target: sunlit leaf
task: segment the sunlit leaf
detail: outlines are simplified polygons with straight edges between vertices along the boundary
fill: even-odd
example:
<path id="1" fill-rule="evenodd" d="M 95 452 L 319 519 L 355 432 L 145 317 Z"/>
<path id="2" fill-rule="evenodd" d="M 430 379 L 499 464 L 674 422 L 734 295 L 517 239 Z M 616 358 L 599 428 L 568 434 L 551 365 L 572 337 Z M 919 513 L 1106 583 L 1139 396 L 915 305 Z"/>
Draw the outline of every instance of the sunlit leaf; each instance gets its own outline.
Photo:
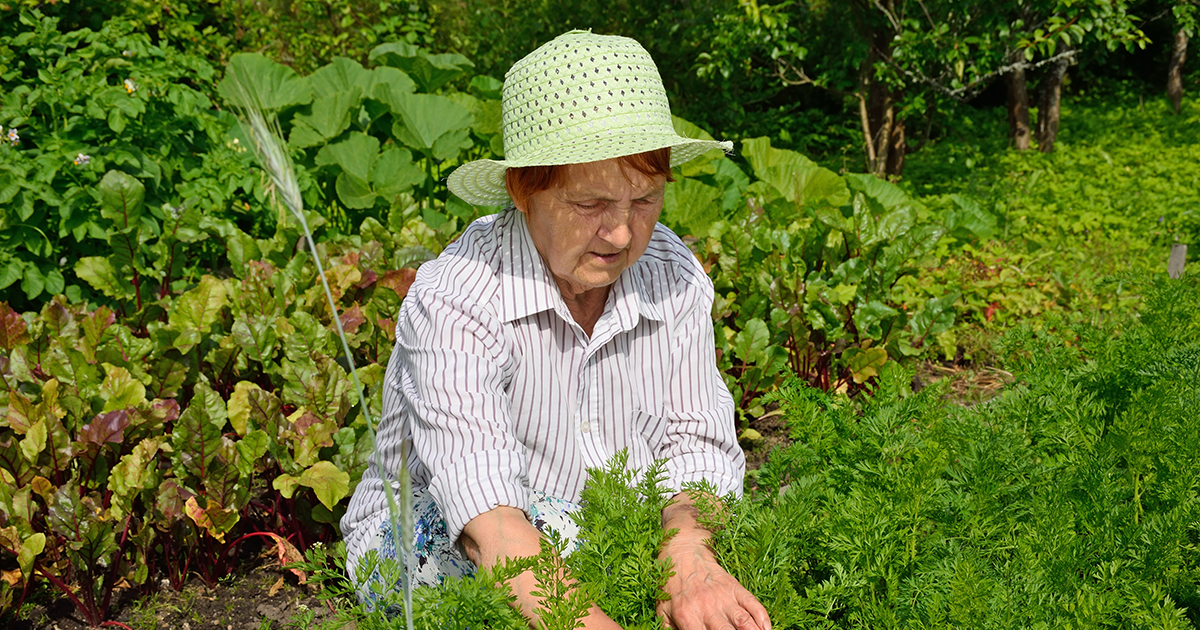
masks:
<path id="1" fill-rule="evenodd" d="M 415 81 L 423 92 L 432 92 L 449 81 L 459 76 L 469 69 L 474 67 L 473 63 L 464 56 L 452 53 L 438 54 L 431 54 L 409 43 L 401 41 L 383 44 L 370 51 L 369 58 L 372 63 L 395 67 L 400 69 Z"/>
<path id="2" fill-rule="evenodd" d="M 472 118 L 470 112 L 447 97 L 427 94 L 394 94 L 387 104 L 400 119 L 393 127 L 392 132 L 395 137 L 407 146 L 416 149 L 432 152 L 436 143 L 446 135 L 467 132 L 472 122 Z"/>
<path id="3" fill-rule="evenodd" d="M 133 377 L 127 369 L 107 364 L 103 364 L 106 376 L 100 387 L 100 394 L 104 401 L 103 411 L 111 411 L 130 408 L 138 406 L 145 402 L 145 386 Z"/>
<path id="4" fill-rule="evenodd" d="M 115 269 L 106 257 L 83 257 L 76 261 L 74 268 L 77 276 L 85 281 L 95 289 L 110 298 L 119 299 L 126 297 L 125 285 L 118 276 Z"/>
<path id="5" fill-rule="evenodd" d="M 20 446 L 22 453 L 30 463 L 36 463 L 39 455 L 45 449 L 48 432 L 46 421 L 45 419 L 41 419 L 30 426 L 21 442 Z"/>
<path id="6" fill-rule="evenodd" d="M 297 75 L 294 70 L 256 53 L 237 53 L 231 57 L 226 67 L 226 74 L 217 87 L 220 94 L 227 102 L 240 106 L 252 104 L 259 109 L 276 111 L 289 106 L 305 104 L 311 101 L 313 96 L 313 87 L 308 79 Z"/>
<path id="7" fill-rule="evenodd" d="M 10 308 L 7 303 L 0 302 L 0 349 L 9 351 L 21 345 L 27 344 L 29 340 L 26 323 L 17 312 Z"/>
<path id="8" fill-rule="evenodd" d="M 144 208 L 145 187 L 139 180 L 121 171 L 111 169 L 103 177 L 98 187 L 101 215 L 105 218 L 111 220 L 117 229 L 126 230 L 138 228 Z"/>
<path id="9" fill-rule="evenodd" d="M 333 510 L 339 501 L 347 496 L 349 491 L 349 475 L 327 461 L 319 461 L 304 471 L 297 480 L 298 484 L 312 488 L 320 501 L 326 508 Z"/>
<path id="10" fill-rule="evenodd" d="M 114 517 L 120 519 L 132 513 L 134 499 L 141 491 L 153 488 L 157 479 L 154 463 L 156 455 L 164 438 L 152 437 L 139 442 L 130 453 L 123 456 L 110 472 L 108 482 L 108 488 L 111 493 L 111 509 Z"/>
<path id="11" fill-rule="evenodd" d="M 267 323 L 258 321 L 247 322 L 243 319 L 238 319 L 232 326 L 231 332 L 236 343 L 246 354 L 248 358 L 264 365 L 269 364 L 274 358 L 277 340 L 277 335 L 273 326 Z"/>
<path id="12" fill-rule="evenodd" d="M 227 296 L 224 283 L 212 276 L 206 275 L 201 278 L 199 285 L 177 297 L 168 314 L 170 326 L 181 332 L 176 344 L 181 352 L 186 353 L 208 333 L 211 326 L 217 321 L 221 310 L 227 304 Z"/>
<path id="13" fill-rule="evenodd" d="M 690 235 L 703 238 L 708 237 L 710 226 L 720 218 L 720 190 L 694 179 L 683 179 L 670 184 L 666 187 L 661 220 L 681 235 Z"/>
<path id="14" fill-rule="evenodd" d="M 203 529 L 219 543 L 224 543 L 224 537 L 240 519 L 239 513 L 235 510 L 226 509 L 214 503 L 210 503 L 207 508 L 201 508 L 195 496 L 187 498 L 184 507 L 184 511 L 191 520 L 199 527 Z"/>
<path id="15" fill-rule="evenodd" d="M 126 408 L 102 413 L 96 416 L 87 424 L 82 427 L 79 437 L 81 443 L 101 446 L 107 443 L 121 443 L 124 439 L 124 432 L 131 422 L 130 414 Z"/>
<path id="16" fill-rule="evenodd" d="M 744 327 L 737 335 L 732 345 L 733 351 L 742 362 L 749 364 L 760 360 L 769 342 L 769 331 L 766 324 L 762 319 L 754 318 L 747 322 Z"/>

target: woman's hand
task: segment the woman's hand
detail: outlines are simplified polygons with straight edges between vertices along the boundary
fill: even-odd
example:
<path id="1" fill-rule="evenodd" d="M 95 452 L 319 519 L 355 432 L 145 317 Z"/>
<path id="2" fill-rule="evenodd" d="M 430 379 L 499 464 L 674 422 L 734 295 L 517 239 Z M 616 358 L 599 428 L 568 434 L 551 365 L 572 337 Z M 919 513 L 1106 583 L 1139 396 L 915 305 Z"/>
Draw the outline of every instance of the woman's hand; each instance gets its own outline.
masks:
<path id="1" fill-rule="evenodd" d="M 521 510 L 506 506 L 499 506 L 474 518 L 464 527 L 461 542 L 468 558 L 480 568 L 488 568 L 507 558 L 534 556 L 540 552 L 540 533 L 529 521 Z M 536 627 L 541 600 L 530 593 L 536 588 L 536 581 L 532 572 L 526 571 L 508 582 L 517 600 L 513 606 L 528 619 L 532 627 Z M 621 630 L 619 626 L 600 610 L 597 606 L 593 605 L 584 619 L 584 630 Z"/>
<path id="2" fill-rule="evenodd" d="M 677 630 L 771 630 L 770 620 L 766 610 L 756 598 L 719 565 L 705 541 L 711 534 L 696 523 L 698 512 L 686 495 L 682 494 L 663 513 L 663 528 L 675 528 L 680 531 L 663 548 L 659 557 L 672 559 L 675 574 L 667 582 L 664 589 L 672 598 L 659 604 L 658 612 L 667 627 Z"/>

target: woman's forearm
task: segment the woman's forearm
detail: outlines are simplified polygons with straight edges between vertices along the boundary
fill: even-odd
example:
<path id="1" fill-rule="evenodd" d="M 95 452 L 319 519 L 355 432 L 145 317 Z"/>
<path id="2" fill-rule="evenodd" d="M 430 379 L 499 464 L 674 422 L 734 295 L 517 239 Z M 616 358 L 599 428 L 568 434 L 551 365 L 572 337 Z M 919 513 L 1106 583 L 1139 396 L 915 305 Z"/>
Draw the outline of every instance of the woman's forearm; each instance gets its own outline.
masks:
<path id="1" fill-rule="evenodd" d="M 463 530 L 461 542 L 468 559 L 481 568 L 489 568 L 506 559 L 539 555 L 541 533 L 529 521 L 521 510 L 506 506 L 500 506 L 470 520 Z M 537 610 L 541 607 L 541 599 L 531 595 L 536 588 L 536 580 L 532 572 L 526 571 L 508 582 L 516 598 L 514 606 L 535 628 L 538 620 Z M 594 605 L 585 621 L 585 628 L 589 630 L 620 629 Z"/>

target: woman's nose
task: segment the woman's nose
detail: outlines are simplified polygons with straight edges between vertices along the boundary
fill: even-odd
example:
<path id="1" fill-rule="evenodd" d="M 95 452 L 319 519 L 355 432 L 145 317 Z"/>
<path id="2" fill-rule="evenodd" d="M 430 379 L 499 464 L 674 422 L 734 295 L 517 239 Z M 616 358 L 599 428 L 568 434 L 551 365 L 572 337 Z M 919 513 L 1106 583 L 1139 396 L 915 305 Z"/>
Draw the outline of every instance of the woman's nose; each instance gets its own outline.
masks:
<path id="1" fill-rule="evenodd" d="M 616 248 L 623 249 L 628 246 L 632 238 L 632 230 L 630 224 L 632 216 L 631 208 L 627 206 L 619 206 L 607 212 L 601 230 L 601 237 L 607 242 Z"/>

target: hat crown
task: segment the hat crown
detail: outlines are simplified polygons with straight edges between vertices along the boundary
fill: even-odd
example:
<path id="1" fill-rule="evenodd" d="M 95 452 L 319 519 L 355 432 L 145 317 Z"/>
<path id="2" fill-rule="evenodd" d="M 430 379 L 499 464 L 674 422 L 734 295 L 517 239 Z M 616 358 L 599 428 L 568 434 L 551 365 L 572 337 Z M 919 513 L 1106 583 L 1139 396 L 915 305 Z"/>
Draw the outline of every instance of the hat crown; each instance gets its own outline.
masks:
<path id="1" fill-rule="evenodd" d="M 675 132 L 666 93 L 658 71 L 648 52 L 636 41 L 625 37 L 596 35 L 588 31 L 570 31 L 545 44 L 516 63 L 506 75 L 502 93 L 502 117 L 505 160 L 479 159 L 454 168 L 447 180 L 448 189 L 463 200 L 476 205 L 500 205 L 508 201 L 504 175 L 508 168 L 590 163 L 670 147 L 672 165 L 681 164 L 713 149 L 732 151 L 732 142 L 687 138 Z"/>
<path id="2" fill-rule="evenodd" d="M 502 114 L 506 162 L 510 163 L 563 164 L 594 161 L 629 154 L 623 136 L 674 135 L 668 100 L 657 68 L 648 52 L 636 41 L 625 37 L 597 35 L 587 31 L 571 31 L 543 45 L 516 63 L 506 75 L 502 95 Z M 583 155 L 571 150 L 582 142 L 590 142 L 594 153 Z M 599 140 L 610 140 L 611 150 L 595 155 L 595 143 Z"/>

